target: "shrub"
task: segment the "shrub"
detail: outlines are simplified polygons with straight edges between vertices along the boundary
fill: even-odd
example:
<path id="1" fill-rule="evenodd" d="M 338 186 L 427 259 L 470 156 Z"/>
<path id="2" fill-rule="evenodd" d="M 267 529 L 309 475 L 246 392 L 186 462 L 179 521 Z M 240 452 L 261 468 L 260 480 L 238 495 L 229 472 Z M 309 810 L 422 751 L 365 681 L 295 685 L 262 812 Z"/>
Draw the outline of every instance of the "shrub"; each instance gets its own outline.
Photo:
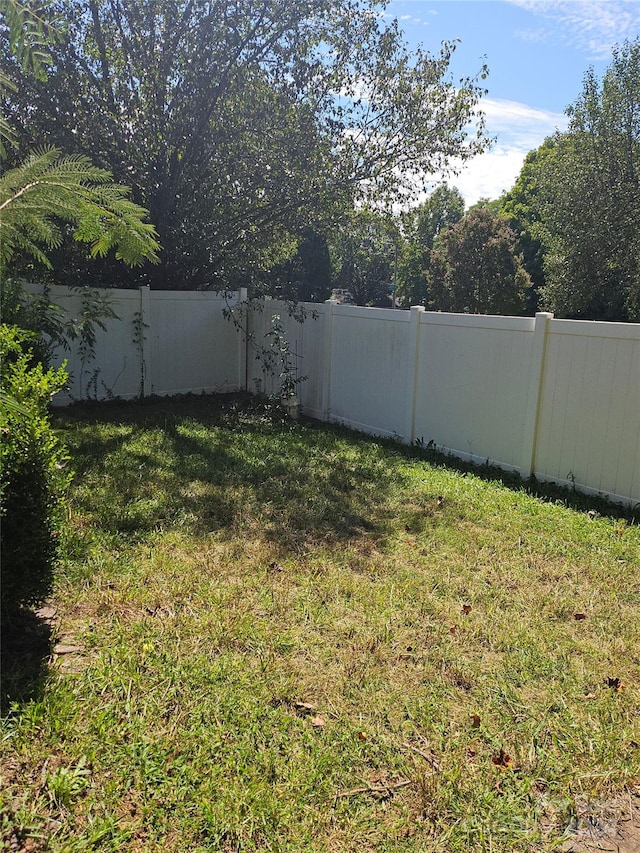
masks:
<path id="1" fill-rule="evenodd" d="M 48 415 L 48 405 L 53 395 L 64 387 L 67 377 L 64 368 L 47 369 L 33 357 L 32 334 L 13 326 L 0 325 L 0 428 L 2 440 L 0 444 L 0 542 L 2 614 L 5 618 L 15 615 L 21 606 L 38 604 L 50 593 L 54 567 L 58 552 L 58 534 L 65 506 L 65 493 L 71 476 L 65 469 L 67 455 L 53 432 Z"/>

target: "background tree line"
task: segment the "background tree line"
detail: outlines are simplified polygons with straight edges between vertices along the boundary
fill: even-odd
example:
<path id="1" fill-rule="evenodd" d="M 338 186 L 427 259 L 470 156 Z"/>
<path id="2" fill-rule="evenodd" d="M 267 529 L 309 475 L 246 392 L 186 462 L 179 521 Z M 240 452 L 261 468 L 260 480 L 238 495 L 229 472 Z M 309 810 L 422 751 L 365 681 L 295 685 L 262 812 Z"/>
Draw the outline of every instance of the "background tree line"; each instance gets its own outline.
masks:
<path id="1" fill-rule="evenodd" d="M 600 82 L 590 69 L 585 75 L 581 94 L 567 110 L 570 125 L 528 154 L 514 187 L 496 200 L 483 200 L 466 212 L 461 193 L 445 184 L 438 186 L 423 203 L 401 216 L 386 217 L 369 209 L 354 213 L 343 234 L 334 238 L 332 278 L 333 286 L 348 287 L 359 304 L 390 305 L 389 284 L 397 278 L 399 300 L 404 307 L 418 303 L 432 310 L 529 315 L 542 308 L 566 318 L 639 322 L 640 316 L 640 38 L 614 49 L 612 62 Z"/>
<path id="2" fill-rule="evenodd" d="M 389 205 L 414 191 L 409 175 L 424 175 L 443 169 L 453 157 L 467 158 L 487 147 L 482 115 L 476 110 L 486 69 L 480 67 L 477 79 L 453 80 L 448 69 L 455 43 L 444 42 L 438 55 L 407 50 L 396 21 L 387 22 L 375 0 L 54 0 L 41 13 L 55 31 L 46 75 L 33 74 L 16 59 L 8 32 L 0 33 L 0 69 L 18 82 L 4 106 L 20 151 L 33 150 L 45 145 L 86 157 L 132 189 L 132 200 L 148 210 L 162 248 L 159 264 L 145 263 L 133 271 L 114 263 L 112 252 L 91 266 L 79 246 L 67 240 L 53 250 L 51 280 L 80 285 L 92 280 L 109 285 L 188 289 L 249 285 L 258 289 L 281 279 L 300 245 L 302 256 L 319 235 L 326 238 L 357 204 Z"/>
<path id="3" fill-rule="evenodd" d="M 416 207 L 415 194 L 425 192 L 414 176 L 434 174 L 455 156 L 469 158 L 487 146 L 482 117 L 477 110 L 485 67 L 476 80 L 452 81 L 448 69 L 454 43 L 443 43 L 440 55 L 409 54 L 396 23 L 382 24 L 374 2 L 322 0 L 237 0 L 53 0 L 42 14 L 56 26 L 46 74 L 33 73 L 12 50 L 10 29 L 0 32 L 1 72 L 17 82 L 4 104 L 18 146 L 7 150 L 5 166 L 20 166 L 21 152 L 47 148 L 90 159 L 93 168 L 132 188 L 132 201 L 148 211 L 163 251 L 132 269 L 116 263 L 107 241 L 92 264 L 66 227 L 48 253 L 52 267 L 47 274 L 30 252 L 15 252 L 8 270 L 61 283 L 189 289 L 249 286 L 252 292 L 312 301 L 326 299 L 334 287 L 349 290 L 358 304 L 391 306 L 390 287 L 396 284 L 399 305 L 424 304 L 428 309 L 522 314 L 545 308 L 565 317 L 629 321 L 640 317 L 640 260 L 638 170 L 640 143 L 640 41 L 628 42 L 614 50 L 612 62 L 601 82 L 588 70 L 577 101 L 568 108 L 570 124 L 529 154 L 514 187 L 499 199 L 483 201 L 467 212 L 459 192 L 443 183 Z"/>
<path id="4" fill-rule="evenodd" d="M 582 91 L 574 103 L 567 108 L 570 123 L 566 132 L 557 132 L 527 156 L 514 187 L 497 200 L 485 203 L 488 210 L 507 221 L 516 237 L 515 249 L 531 281 L 526 296 L 528 314 L 538 309 L 552 310 L 559 318 L 637 322 L 640 318 L 640 38 L 614 48 L 612 60 L 601 81 L 589 70 L 584 77 Z"/>
<path id="5" fill-rule="evenodd" d="M 528 154 L 514 187 L 496 200 L 483 200 L 466 212 L 459 191 L 442 184 L 423 203 L 395 221 L 400 260 L 397 272 L 399 297 L 404 306 L 419 304 L 433 310 L 510 314 L 532 314 L 537 310 L 552 310 L 560 318 L 637 322 L 640 316 L 640 38 L 614 49 L 612 62 L 600 82 L 590 69 L 585 75 L 581 94 L 567 110 L 570 124 L 565 132 L 558 132 Z M 386 279 L 392 279 L 392 267 L 387 254 Z"/>

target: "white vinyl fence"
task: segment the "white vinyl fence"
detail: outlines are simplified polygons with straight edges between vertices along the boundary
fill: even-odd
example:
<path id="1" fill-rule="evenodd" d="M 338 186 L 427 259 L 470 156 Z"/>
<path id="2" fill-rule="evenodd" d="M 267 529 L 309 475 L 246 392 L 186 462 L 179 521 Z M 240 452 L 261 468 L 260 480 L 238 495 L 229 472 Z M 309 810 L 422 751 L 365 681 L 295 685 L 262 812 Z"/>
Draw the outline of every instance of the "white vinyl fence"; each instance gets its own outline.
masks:
<path id="1" fill-rule="evenodd" d="M 288 337 L 294 374 L 307 378 L 296 386 L 305 413 L 312 417 L 345 424 L 361 431 L 434 446 L 462 458 L 494 464 L 504 468 L 633 504 L 640 502 L 640 325 L 558 320 L 545 313 L 526 318 L 430 313 L 416 306 L 409 311 L 361 308 L 329 302 L 304 305 L 304 322 L 290 315 L 286 304 L 266 300 L 248 313 L 242 308 L 243 292 L 228 299 L 206 292 L 156 292 L 143 288 L 137 291 L 109 291 L 118 320 L 109 320 L 107 333 L 98 333 L 95 362 L 82 364 L 75 353 L 66 354 L 73 377 L 70 393 L 56 402 L 64 403 L 88 396 L 134 398 L 142 395 L 246 390 L 272 393 L 278 390 L 280 368 L 275 365 L 275 376 L 265 373 L 258 349 L 269 342 L 275 314 Z M 54 287 L 51 298 L 73 314 L 81 309 L 78 292 Z M 238 325 L 224 316 L 229 305 L 237 307 Z"/>
<path id="2" fill-rule="evenodd" d="M 107 399 L 112 398 L 133 399 L 143 396 L 185 393 L 218 393 L 237 391 L 245 386 L 244 356 L 245 348 L 242 335 L 225 316 L 225 311 L 243 298 L 245 294 L 233 294 L 228 298 L 209 292 L 156 291 L 143 287 L 135 290 L 108 289 L 99 291 L 108 301 L 118 319 L 105 319 L 106 332 L 95 327 L 96 339 L 94 357 L 83 360 L 76 345 L 68 351 L 59 348 L 55 357 L 58 364 L 66 359 L 70 379 L 68 391 L 57 396 L 54 402 L 59 406 L 86 398 Z M 56 286 L 51 288 L 50 300 L 61 307 L 69 318 L 81 318 L 83 309 L 82 295 L 78 290 Z"/>
<path id="3" fill-rule="evenodd" d="M 270 327 L 270 316 L 277 312 L 289 335 L 299 374 L 310 377 L 298 387 L 304 411 L 311 416 L 341 423 L 372 434 L 395 437 L 406 443 L 420 442 L 475 462 L 495 464 L 527 478 L 532 476 L 632 504 L 640 502 L 640 325 L 630 324 L 558 320 L 545 312 L 529 318 L 432 313 L 416 306 L 407 312 L 332 304 L 306 305 L 309 316 L 303 325 L 288 317 L 285 305 L 267 301 L 260 313 L 251 315 L 251 328 L 259 339 Z M 260 379 L 259 362 L 248 362 L 249 381 Z"/>

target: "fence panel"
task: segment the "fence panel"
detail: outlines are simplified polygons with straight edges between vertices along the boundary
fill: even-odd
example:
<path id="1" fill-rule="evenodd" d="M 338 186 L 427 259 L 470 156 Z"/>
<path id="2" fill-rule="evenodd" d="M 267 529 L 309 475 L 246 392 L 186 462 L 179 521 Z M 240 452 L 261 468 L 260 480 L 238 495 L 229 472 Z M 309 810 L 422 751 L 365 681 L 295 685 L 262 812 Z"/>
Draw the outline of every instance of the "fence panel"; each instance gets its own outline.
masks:
<path id="1" fill-rule="evenodd" d="M 70 378 L 68 390 L 55 396 L 55 405 L 67 405 L 75 400 L 119 398 L 132 399 L 151 393 L 161 395 L 191 392 L 235 391 L 244 386 L 244 372 L 241 368 L 241 334 L 223 315 L 227 302 L 217 294 L 203 292 L 155 291 L 142 288 L 136 290 L 104 289 L 98 292 L 107 299 L 117 319 L 104 319 L 105 331 L 95 326 L 95 344 L 92 356 L 83 360 L 75 342 L 68 351 L 59 347 L 55 354 L 54 365 L 66 360 Z M 83 293 L 75 289 L 56 286 L 50 288 L 50 299 L 62 308 L 67 318 L 80 318 L 83 310 Z M 41 292 L 42 288 L 34 285 L 26 288 L 32 292 Z"/>
<path id="2" fill-rule="evenodd" d="M 238 330 L 224 314 L 228 302 L 215 292 L 150 291 L 150 313 L 145 334 L 148 338 L 150 363 L 148 367 L 150 390 L 152 394 L 165 395 L 188 392 L 209 393 L 237 391 L 241 384 L 238 361 Z"/>
<path id="3" fill-rule="evenodd" d="M 69 351 L 59 346 L 53 360 L 56 367 L 66 360 L 69 377 L 68 389 L 55 396 L 54 405 L 66 405 L 81 399 L 106 399 L 112 397 L 131 399 L 139 396 L 141 388 L 142 369 L 140 348 L 134 343 L 134 321 L 140 309 L 140 297 L 137 289 L 136 290 L 99 291 L 106 296 L 117 318 L 104 320 L 105 331 L 95 326 L 95 345 L 92 356 L 82 359 L 77 342 L 71 342 Z M 83 309 L 83 294 L 77 290 L 60 286 L 50 287 L 50 300 L 62 308 L 67 318 L 81 319 Z M 41 291 L 37 286 L 29 288 L 32 292 Z"/>
<path id="4" fill-rule="evenodd" d="M 424 313 L 420 322 L 419 361 L 415 408 L 415 436 L 425 442 L 433 441 L 437 446 L 463 458 L 479 462 L 489 461 L 507 468 L 521 469 L 528 398 L 530 391 L 534 319 L 447 314 Z"/>
<path id="5" fill-rule="evenodd" d="M 556 320 L 550 322 L 545 376 L 541 398 L 540 421 L 535 468 L 536 476 L 575 486 L 585 491 L 606 494 L 631 501 L 640 501 L 640 326 L 633 324 Z"/>
<path id="6" fill-rule="evenodd" d="M 346 305 L 335 305 L 333 309 L 330 366 L 330 391 L 328 405 L 330 419 L 369 433 L 405 438 L 408 385 L 407 372 L 410 359 L 409 312 L 370 308 L 362 308 Z"/>
<path id="7" fill-rule="evenodd" d="M 326 306 L 322 304 L 301 303 L 293 314 L 286 303 L 274 300 L 266 300 L 251 310 L 249 329 L 251 334 L 247 354 L 247 389 L 252 392 L 258 392 L 270 395 L 279 393 L 281 382 L 280 374 L 282 367 L 278 360 L 277 353 L 273 352 L 272 369 L 265 369 L 265 360 L 261 351 L 264 347 L 269 348 L 272 339 L 269 334 L 273 328 L 273 318 L 277 315 L 279 324 L 285 332 L 289 344 L 294 378 L 307 377 L 296 385 L 296 391 L 305 413 L 312 417 L 323 418 L 322 403 L 324 340 Z M 303 318 L 302 322 L 295 317 Z"/>

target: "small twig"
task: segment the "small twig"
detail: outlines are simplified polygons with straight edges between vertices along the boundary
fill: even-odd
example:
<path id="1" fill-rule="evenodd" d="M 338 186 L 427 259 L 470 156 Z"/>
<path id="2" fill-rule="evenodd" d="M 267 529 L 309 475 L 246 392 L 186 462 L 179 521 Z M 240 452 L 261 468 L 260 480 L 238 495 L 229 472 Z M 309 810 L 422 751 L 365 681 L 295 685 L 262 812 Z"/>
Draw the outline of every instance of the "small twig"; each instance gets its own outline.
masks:
<path id="1" fill-rule="evenodd" d="M 439 763 L 430 755 L 427 753 L 410 744 L 405 742 L 400 745 L 405 748 L 421 756 L 424 760 L 428 762 L 435 771 L 439 771 L 440 767 Z"/>
<path id="2" fill-rule="evenodd" d="M 373 794 L 385 794 L 389 795 L 391 791 L 405 787 L 409 785 L 414 784 L 412 780 L 404 780 L 393 784 L 374 787 L 376 786 L 366 786 L 353 789 L 348 791 L 340 792 L 335 795 L 335 799 L 351 797 L 362 793 Z"/>

